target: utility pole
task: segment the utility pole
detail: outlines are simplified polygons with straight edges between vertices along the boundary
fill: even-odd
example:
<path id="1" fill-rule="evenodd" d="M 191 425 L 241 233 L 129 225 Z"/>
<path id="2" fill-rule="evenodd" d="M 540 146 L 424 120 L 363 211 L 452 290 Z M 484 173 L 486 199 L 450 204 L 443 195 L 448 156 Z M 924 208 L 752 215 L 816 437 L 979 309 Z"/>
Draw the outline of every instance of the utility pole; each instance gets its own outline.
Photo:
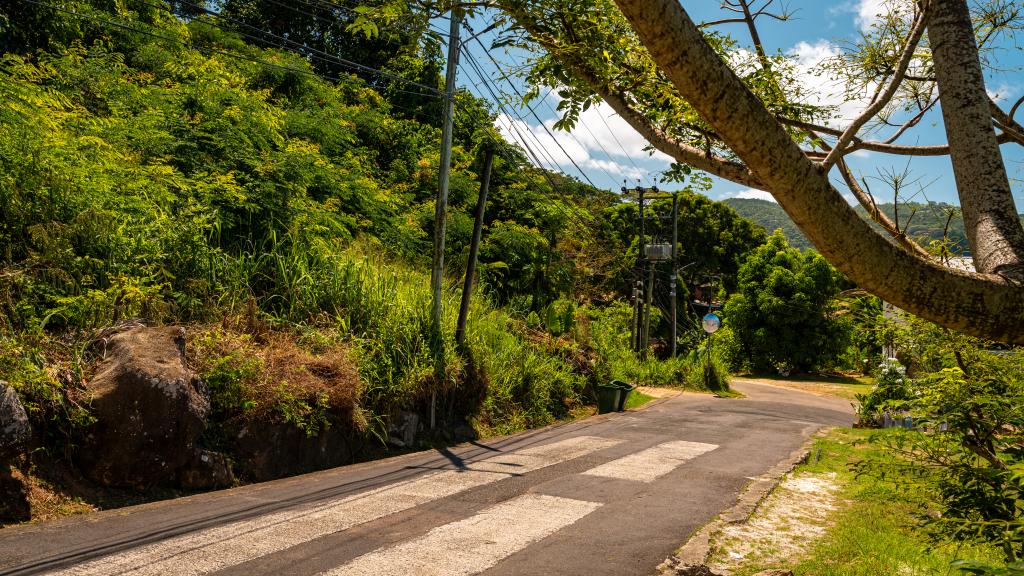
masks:
<path id="1" fill-rule="evenodd" d="M 643 331 L 645 312 L 642 305 L 643 285 L 643 274 L 646 257 L 645 216 L 645 188 L 637 186 L 639 209 L 639 247 L 637 265 L 638 270 L 641 275 L 641 279 L 638 283 L 639 293 L 637 296 L 637 306 L 638 312 L 636 320 L 636 351 L 639 352 L 643 349 L 644 341 L 644 329 Z"/>
<path id="2" fill-rule="evenodd" d="M 460 308 L 455 335 L 456 341 L 459 345 L 464 344 L 466 327 L 476 267 L 485 209 L 486 200 L 488 192 L 494 153 L 493 147 L 488 146 L 486 149 L 483 168 L 483 175 L 475 215 L 474 231 L 471 241 L 464 284 L 461 299 Z"/>
<path id="3" fill-rule="evenodd" d="M 677 277 L 678 255 L 677 251 L 678 239 L 678 193 L 674 192 L 672 196 L 672 235 L 671 258 L 670 286 L 671 318 L 671 324 L 670 345 L 672 357 L 676 357 L 677 353 Z"/>
<path id="4" fill-rule="evenodd" d="M 640 324 L 638 319 L 640 315 L 640 290 L 643 289 L 643 282 L 637 281 L 633 286 L 633 297 L 630 301 L 633 306 L 633 317 L 630 321 L 630 348 L 635 350 L 640 348 L 640 331 L 636 329 Z"/>
<path id="5" fill-rule="evenodd" d="M 642 346 L 643 356 L 646 356 L 650 338 L 651 309 L 653 301 L 653 291 L 655 280 L 655 266 L 654 262 L 648 262 L 648 277 L 646 289 L 646 294 L 644 312 L 643 341 Z"/>
<path id="6" fill-rule="evenodd" d="M 439 174 L 439 185 L 435 208 L 435 221 L 433 255 L 433 264 L 431 277 L 432 303 L 432 326 L 435 337 L 437 372 L 443 371 L 443 363 L 440 357 L 443 352 L 441 317 L 443 274 L 444 270 L 444 251 L 450 167 L 451 162 L 455 83 L 460 49 L 460 35 L 461 14 L 457 9 L 453 9 L 450 15 L 450 28 L 444 99 L 444 109 Z M 435 426 L 436 391 L 431 396 L 430 424 L 432 430 Z"/>

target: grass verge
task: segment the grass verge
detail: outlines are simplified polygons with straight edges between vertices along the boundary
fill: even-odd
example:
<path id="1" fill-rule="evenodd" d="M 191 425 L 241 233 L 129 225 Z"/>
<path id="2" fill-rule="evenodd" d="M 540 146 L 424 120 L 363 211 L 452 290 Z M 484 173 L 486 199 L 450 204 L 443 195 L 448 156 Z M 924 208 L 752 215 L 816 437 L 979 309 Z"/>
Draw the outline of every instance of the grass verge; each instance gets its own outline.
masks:
<path id="1" fill-rule="evenodd" d="M 790 569 L 797 575 L 832 576 L 873 576 L 890 575 L 921 576 L 962 574 L 949 564 L 960 559 L 995 562 L 999 557 L 996 551 L 949 540 L 931 538 L 920 522 L 922 494 L 909 494 L 907 486 L 866 475 L 855 475 L 851 465 L 863 459 L 882 459 L 882 448 L 871 440 L 883 432 L 842 428 L 833 430 L 816 442 L 808 462 L 794 469 L 793 476 L 829 478 L 839 486 L 835 498 L 835 510 L 828 514 L 822 513 L 816 521 L 824 526 L 824 534 L 816 542 L 807 544 L 806 552 L 795 557 L 779 557 L 768 550 L 749 555 L 750 560 L 733 570 L 734 576 L 746 576 L 770 569 Z M 729 555 L 727 548 L 716 553 Z"/>

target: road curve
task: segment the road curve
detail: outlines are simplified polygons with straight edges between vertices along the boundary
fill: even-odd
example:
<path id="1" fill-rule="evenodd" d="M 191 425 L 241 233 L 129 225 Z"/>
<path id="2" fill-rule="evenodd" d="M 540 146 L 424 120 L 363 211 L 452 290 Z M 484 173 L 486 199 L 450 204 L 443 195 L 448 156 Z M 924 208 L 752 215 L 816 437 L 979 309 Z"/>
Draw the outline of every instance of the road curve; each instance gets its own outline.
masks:
<path id="1" fill-rule="evenodd" d="M 751 382 L 735 384 L 747 397 L 733 400 L 689 393 L 654 402 L 641 410 L 605 415 L 489 441 L 333 469 L 289 479 L 0 531 L 0 575 L 58 574 L 63 575 L 440 575 L 648 574 L 695 530 L 733 502 L 745 484 L 789 455 L 820 427 L 853 423 L 850 402 Z"/>

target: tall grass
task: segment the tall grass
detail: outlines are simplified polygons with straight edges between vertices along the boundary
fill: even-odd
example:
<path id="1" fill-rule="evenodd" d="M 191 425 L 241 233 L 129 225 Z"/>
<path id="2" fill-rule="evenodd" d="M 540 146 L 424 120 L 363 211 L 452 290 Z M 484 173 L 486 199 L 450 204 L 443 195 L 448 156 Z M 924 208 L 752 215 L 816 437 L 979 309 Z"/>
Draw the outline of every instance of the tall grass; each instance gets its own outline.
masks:
<path id="1" fill-rule="evenodd" d="M 321 241 L 305 243 L 287 239 L 270 244 L 262 254 L 239 264 L 247 268 L 250 289 L 258 285 L 263 293 L 259 306 L 275 316 L 293 322 L 328 323 L 357 345 L 359 371 L 364 384 L 360 403 L 376 415 L 387 416 L 401 410 L 425 411 L 430 400 L 436 399 L 439 418 L 455 421 L 474 418 L 479 427 L 496 434 L 547 424 L 566 415 L 569 409 L 580 403 L 586 380 L 570 363 L 525 338 L 523 324 L 482 297 L 473 298 L 467 333 L 467 347 L 458 351 L 454 338 L 459 292 L 449 288 L 443 291 L 441 333 L 436 333 L 430 321 L 431 297 L 428 276 L 407 264 L 388 259 L 371 246 L 359 243 L 345 247 Z"/>

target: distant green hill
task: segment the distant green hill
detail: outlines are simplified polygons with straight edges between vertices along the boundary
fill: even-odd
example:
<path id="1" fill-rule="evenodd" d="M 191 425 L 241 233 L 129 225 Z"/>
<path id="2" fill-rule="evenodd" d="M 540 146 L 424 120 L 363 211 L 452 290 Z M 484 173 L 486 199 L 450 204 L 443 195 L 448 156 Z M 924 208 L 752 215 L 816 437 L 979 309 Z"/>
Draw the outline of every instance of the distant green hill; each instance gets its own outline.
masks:
<path id="1" fill-rule="evenodd" d="M 777 203 L 765 200 L 755 199 L 729 198 L 723 201 L 742 216 L 761 226 L 769 233 L 777 229 L 782 229 L 784 235 L 791 246 L 803 249 L 812 247 L 812 245 L 784 211 Z"/>
<path id="2" fill-rule="evenodd" d="M 937 202 L 927 203 L 901 203 L 897 214 L 893 203 L 879 204 L 880 210 L 890 218 L 898 223 L 901 229 L 905 229 L 910 237 L 926 247 L 932 242 L 941 240 L 946 232 L 952 244 L 952 251 L 963 254 L 970 254 L 962 220 L 958 206 Z M 769 232 L 778 228 L 782 230 L 791 246 L 802 248 L 813 247 L 810 243 L 779 205 L 773 202 L 764 200 L 731 198 L 723 201 L 744 217 L 760 225 Z M 867 218 L 867 213 L 861 206 L 854 207 L 863 217 Z M 947 232 L 947 223 L 950 213 L 954 215 L 949 221 Z M 1020 217 L 1024 223 L 1024 215 Z"/>

